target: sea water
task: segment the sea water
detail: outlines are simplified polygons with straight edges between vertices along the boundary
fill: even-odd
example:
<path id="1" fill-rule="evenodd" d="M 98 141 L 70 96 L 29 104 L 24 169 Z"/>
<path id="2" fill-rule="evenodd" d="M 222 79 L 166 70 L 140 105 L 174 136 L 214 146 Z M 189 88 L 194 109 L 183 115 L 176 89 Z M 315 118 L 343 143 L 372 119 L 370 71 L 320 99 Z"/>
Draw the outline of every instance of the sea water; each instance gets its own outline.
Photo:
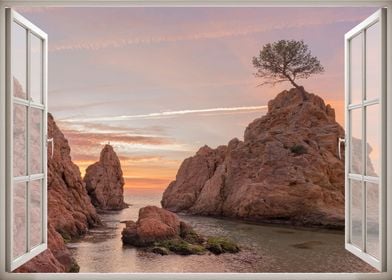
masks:
<path id="1" fill-rule="evenodd" d="M 105 223 L 105 227 L 91 229 L 87 235 L 80 240 L 67 244 L 80 267 L 80 272 L 373 272 L 372 268 L 344 249 L 344 233 L 340 231 L 329 230 L 299 229 L 284 227 L 250 224 L 245 222 L 207 217 L 179 215 L 181 219 L 191 224 L 196 231 L 207 236 L 225 236 L 237 242 L 242 250 L 237 254 L 223 254 L 218 256 L 211 254 L 186 256 L 174 255 L 163 256 L 148 252 L 142 249 L 129 246 L 123 246 L 121 239 L 121 232 L 124 226 L 120 221 L 131 220 L 137 221 L 139 208 L 149 205 L 159 206 L 163 191 L 155 189 L 125 189 L 125 201 L 130 204 L 129 208 L 109 213 L 99 214 Z"/>

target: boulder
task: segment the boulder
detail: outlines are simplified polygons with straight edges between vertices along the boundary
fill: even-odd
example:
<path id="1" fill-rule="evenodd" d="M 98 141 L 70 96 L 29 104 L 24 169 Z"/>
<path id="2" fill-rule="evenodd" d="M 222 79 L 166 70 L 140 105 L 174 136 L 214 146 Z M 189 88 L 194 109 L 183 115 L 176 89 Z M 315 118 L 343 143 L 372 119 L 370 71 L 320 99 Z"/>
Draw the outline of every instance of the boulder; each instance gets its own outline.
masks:
<path id="1" fill-rule="evenodd" d="M 139 217 L 137 222 L 129 221 L 126 222 L 126 226 L 122 232 L 122 239 L 123 243 L 135 246 L 148 246 L 153 244 L 154 242 L 172 239 L 180 235 L 180 221 L 175 214 L 164 209 L 153 206 L 147 206 L 139 209 Z"/>
<path id="2" fill-rule="evenodd" d="M 101 152 L 99 161 L 89 166 L 86 170 L 84 181 L 86 184 L 86 188 L 93 204 L 97 208 L 103 210 L 119 210 L 129 207 L 124 201 L 123 189 L 124 185 L 123 171 L 122 171 L 120 161 L 112 146 L 106 144 Z"/>
<path id="3" fill-rule="evenodd" d="M 226 145 L 214 149 L 204 146 L 192 157 L 185 159 L 178 170 L 175 181 L 171 182 L 163 194 L 162 207 L 171 211 L 202 215 L 222 216 L 269 223 L 283 223 L 304 226 L 315 226 L 333 228 L 344 228 L 344 155 L 341 160 L 338 155 L 338 137 L 344 137 L 344 130 L 335 120 L 335 110 L 324 103 L 323 99 L 302 89 L 292 89 L 281 93 L 268 103 L 268 113 L 249 124 L 244 133 L 244 140 L 233 139 Z"/>
<path id="4" fill-rule="evenodd" d="M 228 253 L 236 253 L 240 251 L 238 245 L 223 237 L 209 237 L 208 239 L 196 233 L 190 225 L 180 220 L 176 214 L 161 208 L 154 206 L 147 206 L 139 209 L 139 217 L 137 222 L 129 221 L 124 222 L 126 225 L 122 232 L 122 238 L 123 244 L 146 248 L 151 252 L 162 255 L 168 255 L 169 252 L 181 255 L 190 255 L 194 254 L 199 255 L 210 251 L 215 254 Z"/>

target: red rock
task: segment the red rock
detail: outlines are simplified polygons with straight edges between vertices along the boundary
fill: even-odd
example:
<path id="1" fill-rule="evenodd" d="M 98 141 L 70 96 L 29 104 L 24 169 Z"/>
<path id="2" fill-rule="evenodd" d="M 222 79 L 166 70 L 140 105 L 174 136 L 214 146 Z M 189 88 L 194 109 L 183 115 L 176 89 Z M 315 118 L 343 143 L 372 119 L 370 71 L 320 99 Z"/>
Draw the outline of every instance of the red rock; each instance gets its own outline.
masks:
<path id="1" fill-rule="evenodd" d="M 184 160 L 184 161 L 181 165 L 177 175 L 176 181 L 171 182 L 169 186 L 165 191 L 163 207 L 169 206 L 168 209 L 175 212 L 190 208 L 194 204 L 206 182 L 213 176 L 217 167 L 223 162 L 226 151 L 226 147 L 222 146 L 217 148 L 216 150 L 212 149 L 207 146 L 204 146 L 197 152 L 195 156 Z"/>
<path id="2" fill-rule="evenodd" d="M 132 221 L 128 221 L 122 233 L 122 240 L 124 244 L 128 244 L 136 246 L 147 246 L 156 241 L 166 240 L 180 236 L 180 221 L 177 216 L 173 213 L 164 209 L 154 206 L 147 206 L 139 209 L 139 217 L 136 223 Z"/>
<path id="3" fill-rule="evenodd" d="M 86 184 L 86 188 L 93 204 L 99 209 L 106 210 L 119 210 L 129 207 L 124 201 L 123 189 L 124 185 L 123 171 L 122 171 L 120 161 L 112 146 L 106 144 L 100 155 L 100 160 L 87 168 L 84 180 Z"/>
<path id="4" fill-rule="evenodd" d="M 296 89 L 282 92 L 268 103 L 268 114 L 255 120 L 246 127 L 243 142 L 236 139 L 231 140 L 228 145 L 212 149 L 205 146 L 198 151 L 196 155 L 185 160 L 178 171 L 175 181 L 171 182 L 163 194 L 162 206 L 170 211 L 205 215 L 224 216 L 263 222 L 285 223 L 308 226 L 316 226 L 340 228 L 344 227 L 344 158 L 340 160 L 337 153 L 337 137 L 344 137 L 344 130 L 335 120 L 335 111 L 318 96 Z"/>

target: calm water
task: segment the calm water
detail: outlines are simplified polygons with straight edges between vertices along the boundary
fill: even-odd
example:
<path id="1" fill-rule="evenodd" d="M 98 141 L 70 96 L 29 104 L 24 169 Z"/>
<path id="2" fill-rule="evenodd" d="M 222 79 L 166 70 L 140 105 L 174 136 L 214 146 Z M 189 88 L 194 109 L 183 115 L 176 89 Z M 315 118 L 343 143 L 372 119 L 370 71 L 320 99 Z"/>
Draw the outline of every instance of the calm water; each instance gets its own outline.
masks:
<path id="1" fill-rule="evenodd" d="M 197 231 L 205 235 L 215 235 L 226 236 L 236 241 L 243 250 L 238 254 L 225 254 L 218 256 L 211 254 L 199 256 L 180 256 L 176 255 L 162 256 L 131 247 L 123 247 L 121 239 L 121 231 L 124 226 L 120 221 L 127 220 L 137 220 L 139 208 L 148 205 L 160 206 L 162 192 L 158 190 L 126 190 L 125 201 L 132 206 L 122 211 L 100 215 L 107 225 L 103 228 L 93 229 L 82 239 L 77 242 L 67 244 L 80 266 L 80 272 L 340 272 L 373 271 L 373 269 L 349 253 L 344 248 L 344 237 L 343 232 L 314 230 L 303 230 L 272 226 L 255 225 L 236 221 L 211 218 L 207 217 L 181 216 L 182 219 L 192 224 Z"/>

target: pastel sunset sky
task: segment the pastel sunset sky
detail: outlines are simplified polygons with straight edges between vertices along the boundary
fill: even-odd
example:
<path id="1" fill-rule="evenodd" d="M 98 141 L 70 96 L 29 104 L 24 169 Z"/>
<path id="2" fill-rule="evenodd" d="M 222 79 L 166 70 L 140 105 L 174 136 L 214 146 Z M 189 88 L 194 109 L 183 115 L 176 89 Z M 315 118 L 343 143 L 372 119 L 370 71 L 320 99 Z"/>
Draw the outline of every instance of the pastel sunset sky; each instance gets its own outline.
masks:
<path id="1" fill-rule="evenodd" d="M 318 94 L 336 109 L 337 119 L 343 125 L 344 81 L 344 34 L 375 11 L 376 8 L 141 8 L 17 8 L 19 12 L 46 32 L 49 37 L 49 110 L 70 142 L 73 159 L 83 174 L 86 167 L 98 160 L 100 151 L 107 142 L 113 145 L 121 161 L 127 188 L 166 188 L 169 182 L 173 180 L 181 162 L 206 144 L 213 147 L 226 143 L 234 137 L 242 139 L 244 129 L 252 120 L 265 114 L 267 102 L 283 90 L 291 88 L 289 83 L 273 86 L 256 87 L 262 82 L 253 76 L 254 70 L 251 61 L 265 43 L 286 39 L 304 40 L 325 67 L 325 73 L 298 82 L 308 91 Z"/>

